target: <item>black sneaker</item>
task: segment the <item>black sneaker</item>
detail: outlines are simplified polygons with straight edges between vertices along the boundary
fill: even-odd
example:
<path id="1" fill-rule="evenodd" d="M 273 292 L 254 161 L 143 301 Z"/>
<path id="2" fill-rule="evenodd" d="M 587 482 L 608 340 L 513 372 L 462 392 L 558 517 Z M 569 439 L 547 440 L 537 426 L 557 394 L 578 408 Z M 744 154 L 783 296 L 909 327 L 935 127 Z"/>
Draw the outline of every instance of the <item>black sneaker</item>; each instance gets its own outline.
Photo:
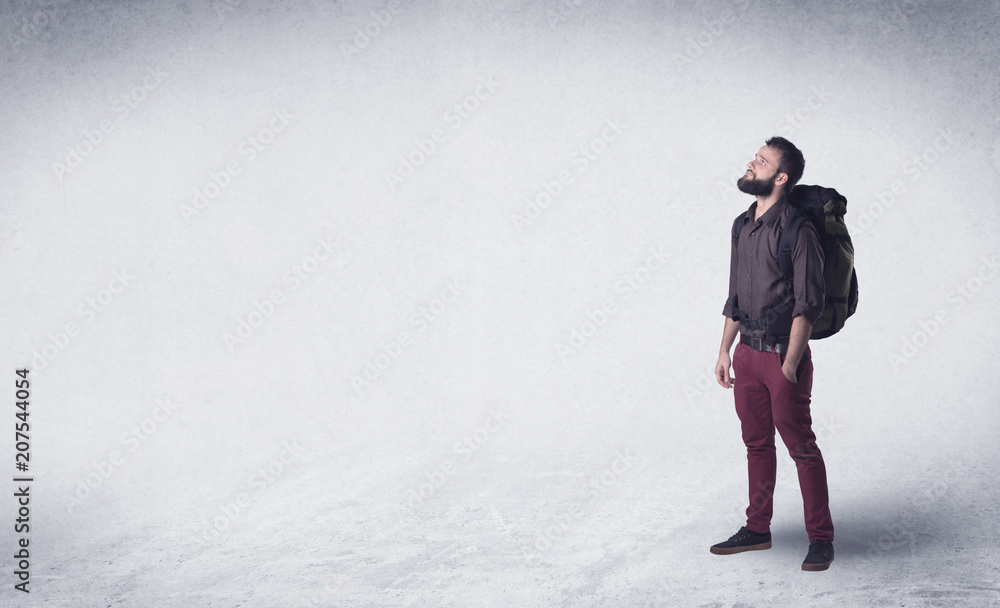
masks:
<path id="1" fill-rule="evenodd" d="M 822 571 L 828 569 L 834 558 L 834 549 L 832 543 L 820 540 L 811 541 L 807 555 L 802 565 L 802 571 Z"/>
<path id="2" fill-rule="evenodd" d="M 728 555 L 747 551 L 758 550 L 762 550 L 771 548 L 771 536 L 770 532 L 762 533 L 756 533 L 749 530 L 744 526 L 735 534 L 726 541 L 712 546 L 710 550 L 712 554 L 723 555 Z"/>

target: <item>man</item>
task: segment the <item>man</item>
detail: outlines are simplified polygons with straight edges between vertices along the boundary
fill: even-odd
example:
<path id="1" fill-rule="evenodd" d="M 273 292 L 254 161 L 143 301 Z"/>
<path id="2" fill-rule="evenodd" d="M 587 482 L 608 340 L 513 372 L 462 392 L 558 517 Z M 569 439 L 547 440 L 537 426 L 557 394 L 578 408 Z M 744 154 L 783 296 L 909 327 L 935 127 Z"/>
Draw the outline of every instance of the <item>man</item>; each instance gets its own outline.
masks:
<path id="1" fill-rule="evenodd" d="M 810 544 L 802 569 L 809 571 L 826 570 L 833 559 L 833 526 L 828 505 L 828 489 L 824 462 L 811 428 L 810 403 L 813 369 L 808 342 L 813 326 L 823 313 L 825 299 L 824 256 L 815 227 L 806 221 L 799 230 L 792 253 L 793 281 L 789 285 L 782 275 L 777 262 L 779 237 L 791 208 L 786 196 L 802 175 L 805 163 L 801 151 L 783 137 L 772 137 L 757 153 L 736 185 L 743 192 L 757 197 L 736 227 L 738 238 L 733 241 L 728 299 L 723 310 L 726 320 L 716 371 L 717 381 L 725 388 L 733 388 L 748 460 L 749 496 L 746 525 L 728 540 L 712 547 L 710 552 L 722 555 L 771 548 L 770 528 L 776 472 L 775 428 L 796 464 Z M 738 331 L 741 337 L 731 359 L 729 352 Z"/>

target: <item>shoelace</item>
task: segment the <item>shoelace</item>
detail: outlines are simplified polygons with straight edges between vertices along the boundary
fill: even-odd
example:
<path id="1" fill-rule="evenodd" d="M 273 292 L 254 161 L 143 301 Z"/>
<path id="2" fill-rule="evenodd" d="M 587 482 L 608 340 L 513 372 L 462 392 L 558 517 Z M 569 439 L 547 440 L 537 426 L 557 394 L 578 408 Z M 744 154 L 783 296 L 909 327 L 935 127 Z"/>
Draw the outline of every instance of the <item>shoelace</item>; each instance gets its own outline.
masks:
<path id="1" fill-rule="evenodd" d="M 745 539 L 750 538 L 750 531 L 746 530 L 746 531 L 741 530 L 732 536 L 729 540 L 731 542 L 737 542 Z"/>
<path id="2" fill-rule="evenodd" d="M 810 544 L 810 546 L 806 557 L 820 557 L 824 558 L 827 556 L 830 545 L 829 543 L 819 542 L 814 542 Z"/>

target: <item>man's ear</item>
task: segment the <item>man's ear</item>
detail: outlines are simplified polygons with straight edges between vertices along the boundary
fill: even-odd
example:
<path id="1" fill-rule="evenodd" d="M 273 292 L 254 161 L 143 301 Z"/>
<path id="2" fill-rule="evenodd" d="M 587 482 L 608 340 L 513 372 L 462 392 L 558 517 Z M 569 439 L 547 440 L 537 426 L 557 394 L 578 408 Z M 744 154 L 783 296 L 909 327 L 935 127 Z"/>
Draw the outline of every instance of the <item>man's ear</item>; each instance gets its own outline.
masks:
<path id="1" fill-rule="evenodd" d="M 788 181 L 788 174 L 781 172 L 777 173 L 774 181 L 774 185 L 781 186 L 785 185 Z"/>

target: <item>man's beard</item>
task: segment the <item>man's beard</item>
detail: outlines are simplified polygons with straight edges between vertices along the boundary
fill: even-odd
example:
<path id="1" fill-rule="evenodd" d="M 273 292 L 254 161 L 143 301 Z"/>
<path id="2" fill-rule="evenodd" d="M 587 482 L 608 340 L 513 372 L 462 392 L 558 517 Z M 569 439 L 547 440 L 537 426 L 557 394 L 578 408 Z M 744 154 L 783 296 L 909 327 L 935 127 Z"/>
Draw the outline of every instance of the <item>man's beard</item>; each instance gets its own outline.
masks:
<path id="1" fill-rule="evenodd" d="M 760 180 L 749 177 L 745 175 L 737 180 L 737 185 L 739 190 L 744 193 L 756 196 L 769 196 L 773 191 L 777 173 L 769 180 Z"/>

